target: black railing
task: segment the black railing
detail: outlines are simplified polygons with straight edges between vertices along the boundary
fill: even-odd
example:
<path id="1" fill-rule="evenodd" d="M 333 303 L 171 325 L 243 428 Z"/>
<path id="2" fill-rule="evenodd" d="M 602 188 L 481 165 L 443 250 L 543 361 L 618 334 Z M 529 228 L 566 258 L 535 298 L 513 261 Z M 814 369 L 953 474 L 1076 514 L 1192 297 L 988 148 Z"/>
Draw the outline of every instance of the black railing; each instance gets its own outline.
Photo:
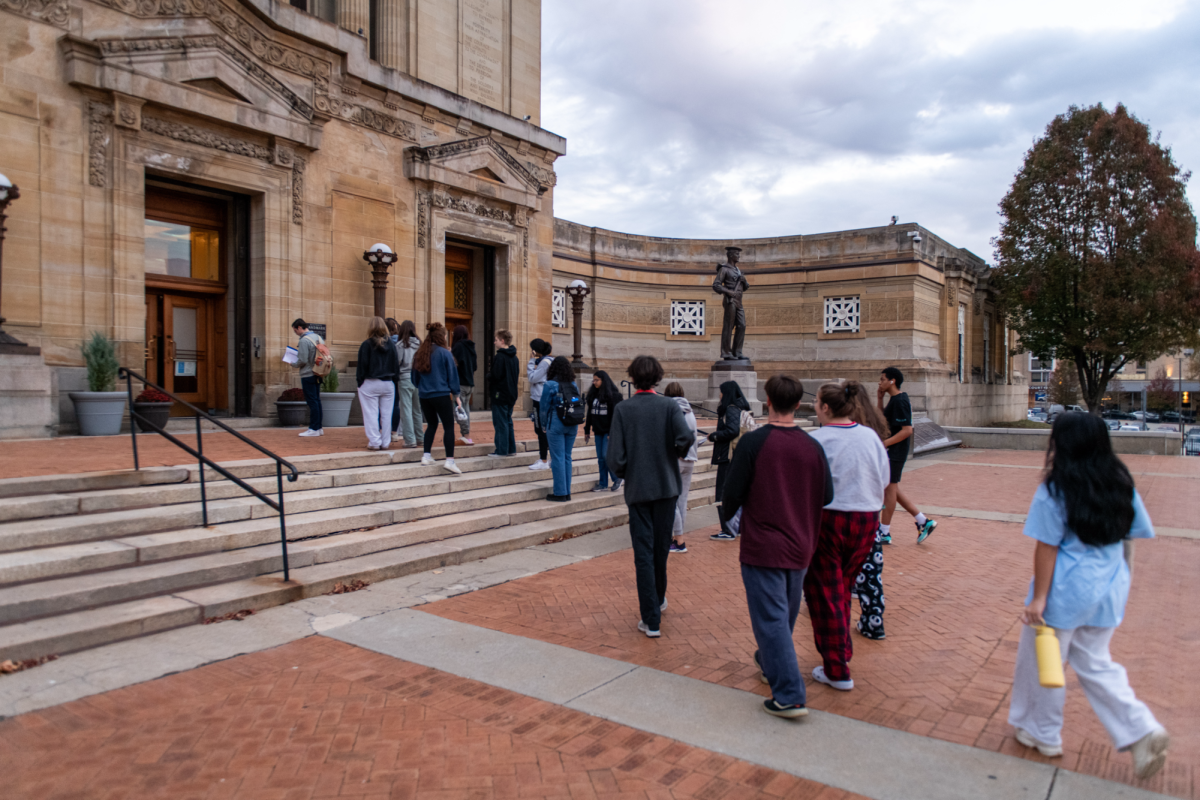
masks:
<path id="1" fill-rule="evenodd" d="M 206 412 L 187 402 L 135 372 L 122 366 L 117 374 L 126 380 L 130 414 L 130 426 L 135 470 L 140 470 L 137 442 L 137 422 L 143 422 L 148 430 L 159 434 L 198 460 L 203 525 L 208 528 L 207 499 L 204 470 L 205 465 L 234 483 L 278 512 L 279 518 L 284 582 L 289 580 L 289 570 L 283 484 L 283 468 L 289 469 L 288 482 L 296 482 L 299 473 L 296 467 Z M 207 420 L 275 461 L 277 482 L 278 500 L 272 499 L 208 458 L 203 454 L 202 419 Z M 148 387 L 158 390 L 195 413 L 197 442 L 195 449 L 135 411 L 133 399 L 132 382 L 135 378 Z"/>

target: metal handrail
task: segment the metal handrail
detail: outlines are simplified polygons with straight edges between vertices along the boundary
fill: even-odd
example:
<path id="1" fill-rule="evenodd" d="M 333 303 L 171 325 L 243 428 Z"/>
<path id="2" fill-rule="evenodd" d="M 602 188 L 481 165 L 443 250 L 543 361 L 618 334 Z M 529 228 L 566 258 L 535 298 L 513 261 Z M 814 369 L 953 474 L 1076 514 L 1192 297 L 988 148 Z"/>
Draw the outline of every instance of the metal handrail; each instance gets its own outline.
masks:
<path id="1" fill-rule="evenodd" d="M 131 421 L 130 425 L 135 471 L 140 471 L 137 443 L 137 420 L 146 422 L 148 429 L 162 436 L 194 457 L 198 458 L 203 525 L 208 528 L 207 498 L 204 471 L 206 465 L 279 512 L 284 583 L 290 579 L 288 557 L 283 485 L 283 467 L 289 469 L 288 482 L 296 482 L 300 473 L 295 466 L 232 428 L 217 418 L 184 400 L 132 370 L 121 366 L 117 376 L 126 379 Z M 278 500 L 274 500 L 251 486 L 203 454 L 202 431 L 201 421 L 202 417 L 275 461 L 276 469 Z M 132 382 L 135 378 L 147 386 L 155 389 L 195 412 L 197 445 L 195 449 L 163 429 L 155 425 L 134 409 Z"/>

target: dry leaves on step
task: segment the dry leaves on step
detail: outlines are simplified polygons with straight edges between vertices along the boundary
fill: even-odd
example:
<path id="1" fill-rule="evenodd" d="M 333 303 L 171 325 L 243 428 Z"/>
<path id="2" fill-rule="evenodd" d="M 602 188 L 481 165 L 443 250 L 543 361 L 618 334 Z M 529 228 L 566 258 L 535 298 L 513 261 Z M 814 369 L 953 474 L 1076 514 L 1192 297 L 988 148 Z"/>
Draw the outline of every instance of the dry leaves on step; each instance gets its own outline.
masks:
<path id="1" fill-rule="evenodd" d="M 0 674 L 10 674 L 32 668 L 57 659 L 58 655 L 49 655 L 36 658 L 15 661 L 11 660 L 5 660 L 0 663 Z"/>
<path id="2" fill-rule="evenodd" d="M 564 534 L 546 539 L 542 544 L 551 544 L 578 537 L 583 534 L 573 533 L 564 533 Z"/>
<path id="3" fill-rule="evenodd" d="M 352 592 L 367 588 L 370 584 L 362 580 L 356 579 L 347 583 L 337 582 L 331 591 L 325 594 L 340 594 Z"/>
<path id="4" fill-rule="evenodd" d="M 203 620 L 203 624 L 207 625 L 230 620 L 241 621 L 247 617 L 254 614 L 254 610 L 248 609 L 243 609 L 238 611 L 230 612 L 224 615 L 207 618 Z"/>

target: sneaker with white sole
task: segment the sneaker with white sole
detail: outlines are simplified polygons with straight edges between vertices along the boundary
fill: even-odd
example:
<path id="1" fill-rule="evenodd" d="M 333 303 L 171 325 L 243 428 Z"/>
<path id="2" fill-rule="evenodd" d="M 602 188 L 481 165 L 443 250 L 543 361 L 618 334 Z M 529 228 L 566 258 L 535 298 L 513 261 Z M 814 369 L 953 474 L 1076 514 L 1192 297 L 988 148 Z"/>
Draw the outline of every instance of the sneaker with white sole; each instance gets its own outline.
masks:
<path id="1" fill-rule="evenodd" d="M 430 453 L 424 453 L 420 462 L 422 466 L 431 466 L 436 463 L 433 457 Z"/>
<path id="2" fill-rule="evenodd" d="M 302 432 L 297 436 L 304 437 L 315 437 L 323 435 L 323 430 L 308 429 L 308 430 Z"/>
<path id="3" fill-rule="evenodd" d="M 668 599 L 664 597 L 664 598 L 660 607 L 660 612 L 665 611 L 668 607 Z"/>
<path id="4" fill-rule="evenodd" d="M 550 468 L 548 462 L 539 459 L 529 466 L 529 470 L 534 471 L 547 470 Z"/>
<path id="5" fill-rule="evenodd" d="M 918 536 L 917 543 L 919 544 L 925 541 L 934 531 L 937 526 L 937 521 L 927 518 L 924 524 L 917 524 Z"/>
<path id="6" fill-rule="evenodd" d="M 851 691 L 854 687 L 854 683 L 852 679 L 842 680 L 832 680 L 826 676 L 823 666 L 816 666 L 812 672 L 812 677 L 818 682 L 824 684 L 841 691 Z"/>
<path id="7" fill-rule="evenodd" d="M 659 638 L 661 635 L 660 630 L 653 630 L 649 629 L 645 622 L 639 620 L 637 626 L 639 631 L 643 632 L 648 638 Z"/>
<path id="8" fill-rule="evenodd" d="M 1052 758 L 1061 756 L 1063 751 L 1061 745 L 1054 745 L 1043 743 L 1037 740 L 1030 734 L 1026 731 L 1020 728 L 1016 728 L 1015 737 L 1019 743 L 1028 748 L 1036 748 L 1041 755 Z"/>
<path id="9" fill-rule="evenodd" d="M 786 705 L 778 703 L 772 698 L 764 701 L 763 705 L 766 712 L 771 715 L 787 719 L 797 719 L 808 715 L 808 709 L 803 705 L 798 704 L 790 705 Z"/>
<path id="10" fill-rule="evenodd" d="M 447 470 L 455 474 L 462 474 L 462 470 L 456 465 L 454 458 L 447 458 L 443 464 L 443 467 Z"/>
<path id="11" fill-rule="evenodd" d="M 672 541 L 669 547 L 669 553 L 687 553 L 688 551 L 685 542 L 680 542 Z"/>
<path id="12" fill-rule="evenodd" d="M 769 681 L 762 669 L 760 658 L 760 651 L 756 650 L 754 653 L 753 658 L 755 665 L 759 671 L 759 679 L 761 683 L 769 685 Z"/>
<path id="13" fill-rule="evenodd" d="M 1170 741 L 1167 731 L 1163 728 L 1159 727 L 1130 746 L 1136 777 L 1145 781 L 1154 775 L 1161 769 L 1165 762 Z"/>
<path id="14" fill-rule="evenodd" d="M 715 534 L 710 535 L 710 539 L 720 541 L 732 541 L 737 539 L 736 535 L 730 532 L 723 530 Z"/>
<path id="15" fill-rule="evenodd" d="M 391 436 L 391 440 L 393 443 L 402 441 L 402 437 L 400 433 L 396 432 L 392 432 Z"/>

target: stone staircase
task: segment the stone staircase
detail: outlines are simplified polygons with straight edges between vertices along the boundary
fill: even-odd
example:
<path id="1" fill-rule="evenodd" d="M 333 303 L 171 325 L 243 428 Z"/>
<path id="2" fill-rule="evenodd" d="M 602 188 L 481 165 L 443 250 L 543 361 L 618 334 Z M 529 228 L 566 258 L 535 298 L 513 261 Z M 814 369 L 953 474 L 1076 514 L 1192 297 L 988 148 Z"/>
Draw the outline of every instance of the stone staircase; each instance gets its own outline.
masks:
<path id="1" fill-rule="evenodd" d="M 283 583 L 277 512 L 230 482 L 206 470 L 209 524 L 202 526 L 198 466 L 0 480 L 0 661 L 61 654 L 185 625 L 244 609 L 260 609 L 330 592 L 337 582 L 376 581 L 487 557 L 566 535 L 577 535 L 625 524 L 628 517 L 621 492 L 590 492 L 598 470 L 594 448 L 580 442 L 575 449 L 571 502 L 547 503 L 551 473 L 527 469 L 537 459 L 536 442 L 518 442 L 518 455 L 501 459 L 487 457 L 491 444 L 455 448 L 461 477 L 436 466 L 420 466 L 420 449 L 307 456 L 290 459 L 302 473 L 296 483 L 284 482 L 291 581 Z M 276 492 L 275 462 L 265 459 L 221 465 L 269 496 Z M 712 503 L 716 471 L 708 463 L 711 446 L 702 448 L 691 490 L 690 507 Z"/>

